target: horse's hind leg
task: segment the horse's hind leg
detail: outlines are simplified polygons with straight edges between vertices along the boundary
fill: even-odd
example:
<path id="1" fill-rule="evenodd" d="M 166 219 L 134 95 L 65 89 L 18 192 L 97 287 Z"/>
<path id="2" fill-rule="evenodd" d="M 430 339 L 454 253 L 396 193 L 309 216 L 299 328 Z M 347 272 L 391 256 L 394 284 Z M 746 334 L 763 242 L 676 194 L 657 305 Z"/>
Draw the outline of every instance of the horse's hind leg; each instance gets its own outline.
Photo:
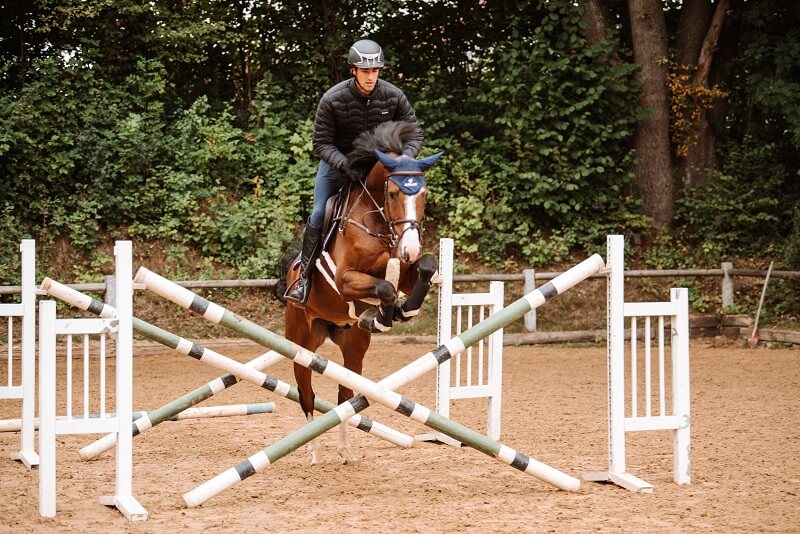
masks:
<path id="1" fill-rule="evenodd" d="M 340 347 L 343 357 L 344 367 L 361 375 L 363 368 L 363 360 L 371 340 L 371 333 L 359 328 L 348 328 L 332 327 L 329 333 L 331 340 Z M 344 465 L 350 463 L 353 459 L 347 440 L 347 425 L 344 421 L 340 426 L 337 450 Z M 338 399 L 339 405 L 353 397 L 353 390 L 339 384 Z"/>

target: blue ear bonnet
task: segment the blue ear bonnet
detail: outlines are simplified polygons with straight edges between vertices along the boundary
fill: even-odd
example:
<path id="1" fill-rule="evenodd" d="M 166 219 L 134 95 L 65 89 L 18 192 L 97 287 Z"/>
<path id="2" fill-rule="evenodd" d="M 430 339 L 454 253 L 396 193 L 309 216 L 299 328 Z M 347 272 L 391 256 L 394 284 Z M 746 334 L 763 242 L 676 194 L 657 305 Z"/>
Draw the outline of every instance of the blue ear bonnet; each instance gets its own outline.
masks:
<path id="1" fill-rule="evenodd" d="M 413 174 L 397 175 L 393 174 L 388 177 L 393 182 L 400 188 L 401 192 L 407 195 L 417 195 L 425 184 L 425 180 L 423 174 Z M 415 172 L 419 172 L 418 168 Z M 413 160 L 410 160 L 413 164 Z"/>
<path id="2" fill-rule="evenodd" d="M 405 195 L 414 195 L 418 193 L 425 184 L 423 173 L 435 163 L 443 154 L 443 151 L 419 160 L 408 157 L 394 158 L 374 148 L 373 152 L 385 167 L 389 173 L 389 179 L 393 181 Z"/>

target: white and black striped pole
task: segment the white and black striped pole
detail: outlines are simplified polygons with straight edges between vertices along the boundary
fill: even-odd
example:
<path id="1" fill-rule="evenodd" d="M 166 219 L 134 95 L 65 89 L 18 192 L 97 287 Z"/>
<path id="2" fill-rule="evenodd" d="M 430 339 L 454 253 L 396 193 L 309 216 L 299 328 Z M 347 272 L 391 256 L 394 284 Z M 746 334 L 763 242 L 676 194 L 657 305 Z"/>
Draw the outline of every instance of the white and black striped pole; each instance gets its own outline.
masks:
<path id="1" fill-rule="evenodd" d="M 190 356 L 229 373 L 220 377 L 181 397 L 150 412 L 133 422 L 132 431 L 134 437 L 165 421 L 234 384 L 240 379 L 247 381 L 299 403 L 299 394 L 296 388 L 261 371 L 284 358 L 277 353 L 270 351 L 245 364 L 235 361 L 201 345 L 192 342 L 134 317 L 132 327 L 141 334 L 170 348 L 181 354 Z M 112 307 L 51 279 L 45 278 L 41 286 L 48 294 L 80 309 L 94 313 L 100 317 L 109 318 L 116 316 L 116 310 Z M 348 423 L 354 427 L 402 447 L 408 448 L 413 446 L 414 438 L 361 415 Z M 85 460 L 93 459 L 116 445 L 116 433 L 111 433 L 80 449 L 79 456 Z M 318 397 L 315 401 L 315 408 L 322 413 L 330 411 L 335 405 Z"/>
<path id="2" fill-rule="evenodd" d="M 275 412 L 275 403 L 270 402 L 266 403 L 238 404 L 189 408 L 171 417 L 169 421 L 179 421 L 184 420 L 255 415 Z M 0 432 L 19 432 L 22 425 L 22 419 L 6 419 L 0 421 Z M 86 417 L 90 418 L 109 417 L 116 417 L 115 413 L 111 412 L 106 414 L 90 413 Z M 148 411 L 132 411 L 132 419 L 136 420 L 148 414 Z M 39 429 L 39 418 L 34 418 L 34 429 Z M 58 416 L 55 420 L 65 419 L 65 417 Z"/>
<path id="3" fill-rule="evenodd" d="M 518 469 L 565 490 L 576 491 L 580 485 L 579 480 L 516 451 L 477 432 L 437 414 L 424 406 L 403 397 L 392 390 L 411 382 L 476 342 L 597 272 L 605 265 L 599 254 L 593 256 L 508 306 L 499 312 L 377 383 L 307 350 L 243 318 L 144 268 L 140 268 L 135 279 L 152 291 L 186 308 L 201 314 L 208 320 L 228 327 L 265 346 L 270 347 L 292 360 L 363 394 L 339 406 L 332 412 L 309 423 L 304 427 L 184 495 L 187 506 L 198 506 L 215 495 L 265 467 L 332 427 L 368 406 L 365 396 Z"/>

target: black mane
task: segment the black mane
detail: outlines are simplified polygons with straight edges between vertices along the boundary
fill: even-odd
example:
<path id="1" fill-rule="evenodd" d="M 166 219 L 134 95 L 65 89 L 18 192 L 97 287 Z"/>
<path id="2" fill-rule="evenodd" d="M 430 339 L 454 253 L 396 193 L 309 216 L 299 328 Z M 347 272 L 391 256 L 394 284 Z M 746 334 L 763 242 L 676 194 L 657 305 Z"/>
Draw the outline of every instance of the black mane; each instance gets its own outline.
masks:
<path id="1" fill-rule="evenodd" d="M 372 149 L 377 149 L 383 152 L 392 152 L 398 155 L 402 154 L 405 143 L 416 135 L 416 126 L 412 123 L 401 121 L 392 121 L 381 123 L 372 130 L 360 134 L 353 143 L 353 149 L 348 155 L 349 166 L 351 175 L 366 176 L 377 161 Z"/>

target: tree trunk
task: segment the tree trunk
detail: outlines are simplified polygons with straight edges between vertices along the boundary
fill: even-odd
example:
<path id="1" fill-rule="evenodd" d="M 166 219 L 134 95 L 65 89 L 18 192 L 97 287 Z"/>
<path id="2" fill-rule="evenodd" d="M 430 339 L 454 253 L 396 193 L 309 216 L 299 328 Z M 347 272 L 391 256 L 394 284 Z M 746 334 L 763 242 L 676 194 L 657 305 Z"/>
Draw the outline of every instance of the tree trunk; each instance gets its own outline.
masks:
<path id="1" fill-rule="evenodd" d="M 648 111 L 648 115 L 637 123 L 635 138 L 636 159 L 634 184 L 645 214 L 651 217 L 655 228 L 660 229 L 670 226 L 674 213 L 674 195 L 669 128 L 669 98 L 667 86 L 668 67 L 667 62 L 667 35 L 662 4 L 660 0 L 628 0 L 635 62 L 640 66 L 638 77 L 640 85 L 640 106 Z"/>
<path id="2" fill-rule="evenodd" d="M 703 43 L 697 63 L 697 69 L 695 73 L 694 82 L 698 85 L 707 85 L 712 62 L 722 28 L 730 7 L 730 0 L 719 0 L 710 26 Z"/>
<path id="3" fill-rule="evenodd" d="M 601 42 L 605 39 L 612 27 L 612 24 L 609 16 L 610 12 L 607 4 L 607 0 L 586 0 L 582 2 L 586 7 L 583 16 L 586 26 L 585 35 L 590 45 L 594 45 Z"/>
<path id="4" fill-rule="evenodd" d="M 680 70 L 695 68 L 707 33 L 713 11 L 711 0 L 686 0 L 681 7 L 681 13 L 676 38 L 676 68 Z M 687 154 L 676 158 L 676 173 L 682 180 L 678 186 L 677 197 L 683 188 L 700 185 L 705 181 L 705 171 L 703 170 L 707 163 L 715 162 L 715 145 L 713 133 L 709 131 L 708 119 L 705 111 L 702 111 L 695 126 L 689 134 L 697 140 L 690 143 Z"/>
<path id="5" fill-rule="evenodd" d="M 681 8 L 680 18 L 676 36 L 676 61 L 679 66 L 696 66 L 711 17 L 713 7 L 710 0 L 685 0 Z"/>
<path id="6" fill-rule="evenodd" d="M 689 145 L 687 155 L 681 163 L 683 171 L 685 186 L 694 187 L 703 185 L 707 180 L 707 169 L 719 167 L 716 155 L 716 139 L 709 122 L 708 111 L 704 109 L 699 114 L 697 122 L 692 129 L 691 136 L 695 141 Z M 709 75 L 716 51 L 719 38 L 730 7 L 730 0 L 719 0 L 712 19 L 704 38 L 696 59 L 696 69 L 693 82 L 696 86 L 709 87 Z"/>

